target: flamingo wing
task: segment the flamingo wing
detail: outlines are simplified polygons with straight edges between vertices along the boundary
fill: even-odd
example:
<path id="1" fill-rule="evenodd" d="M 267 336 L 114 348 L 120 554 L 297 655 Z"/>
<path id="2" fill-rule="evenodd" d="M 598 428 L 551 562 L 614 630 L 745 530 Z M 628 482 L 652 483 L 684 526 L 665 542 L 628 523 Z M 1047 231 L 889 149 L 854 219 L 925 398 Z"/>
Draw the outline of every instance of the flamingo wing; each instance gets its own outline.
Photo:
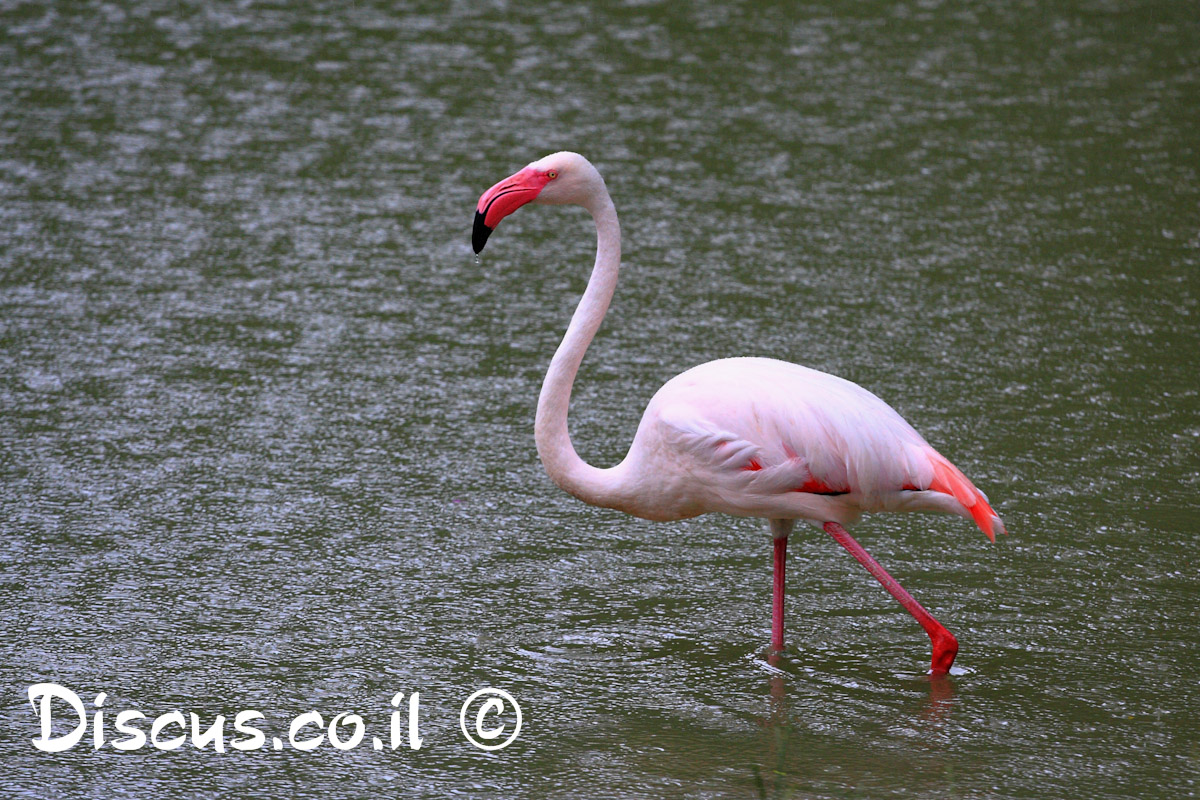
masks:
<path id="1" fill-rule="evenodd" d="M 663 425 L 664 439 L 677 450 L 687 454 L 693 465 L 731 478 L 744 490 L 770 494 L 791 491 L 805 491 L 821 494 L 842 494 L 850 491 L 844 480 L 833 478 L 834 486 L 826 481 L 827 476 L 816 476 L 808 459 L 787 448 L 782 458 L 769 447 L 754 442 L 718 425 L 686 406 L 665 406 L 658 415 Z"/>

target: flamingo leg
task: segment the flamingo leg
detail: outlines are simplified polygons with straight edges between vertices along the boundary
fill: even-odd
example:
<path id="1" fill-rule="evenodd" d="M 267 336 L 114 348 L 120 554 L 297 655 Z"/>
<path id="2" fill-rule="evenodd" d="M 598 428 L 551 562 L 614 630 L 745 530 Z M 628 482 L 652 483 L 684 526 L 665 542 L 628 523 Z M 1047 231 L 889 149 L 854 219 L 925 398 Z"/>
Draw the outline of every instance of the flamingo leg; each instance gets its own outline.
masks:
<path id="1" fill-rule="evenodd" d="M 784 599 L 786 548 L 788 540 L 786 536 L 774 539 L 773 577 L 772 634 L 771 646 L 773 651 L 780 651 L 784 649 Z"/>
<path id="2" fill-rule="evenodd" d="M 776 652 L 784 650 L 784 607 L 785 585 L 786 550 L 789 535 L 794 525 L 794 520 L 772 519 L 770 525 L 773 536 L 773 588 L 771 649 Z"/>
<path id="3" fill-rule="evenodd" d="M 879 582 L 921 625 L 929 636 L 932 644 L 931 675 L 941 675 L 948 672 L 957 654 L 958 646 L 957 639 L 905 590 L 869 553 L 858 544 L 842 526 L 834 522 L 826 522 L 823 528 L 876 578 Z"/>

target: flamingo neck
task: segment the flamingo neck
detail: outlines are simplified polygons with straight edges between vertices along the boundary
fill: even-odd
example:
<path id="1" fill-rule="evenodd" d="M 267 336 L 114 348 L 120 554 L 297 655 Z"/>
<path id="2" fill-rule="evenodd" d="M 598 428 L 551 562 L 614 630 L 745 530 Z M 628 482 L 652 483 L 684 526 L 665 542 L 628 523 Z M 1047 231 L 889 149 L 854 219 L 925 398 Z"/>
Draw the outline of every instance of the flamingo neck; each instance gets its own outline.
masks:
<path id="1" fill-rule="evenodd" d="M 578 456 L 570 439 L 568 427 L 568 411 L 573 384 L 585 353 L 603 321 L 616 287 L 621 255 L 620 228 L 615 208 L 607 191 L 601 187 L 585 206 L 592 213 L 597 229 L 597 250 L 595 262 L 588 284 L 546 374 L 539 397 L 535 425 L 535 438 L 539 456 L 548 474 L 559 487 L 589 504 L 617 508 L 624 506 L 621 489 L 621 468 L 601 469 L 589 465 Z"/>

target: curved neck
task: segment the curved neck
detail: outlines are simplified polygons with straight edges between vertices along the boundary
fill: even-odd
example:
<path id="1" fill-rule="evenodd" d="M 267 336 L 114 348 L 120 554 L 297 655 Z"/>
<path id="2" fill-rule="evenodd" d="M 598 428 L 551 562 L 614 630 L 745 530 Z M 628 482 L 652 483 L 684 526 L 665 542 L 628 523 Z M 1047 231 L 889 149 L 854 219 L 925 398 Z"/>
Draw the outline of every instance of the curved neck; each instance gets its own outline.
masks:
<path id="1" fill-rule="evenodd" d="M 621 256 L 620 229 L 615 208 L 607 191 L 601 190 L 586 206 L 595 220 L 597 231 L 597 252 L 594 267 L 587 286 L 546 374 L 539 397 L 535 426 L 535 437 L 538 453 L 548 474 L 562 489 L 590 504 L 616 508 L 621 503 L 618 469 L 598 469 L 587 464 L 578 456 L 570 440 L 567 418 L 572 386 L 587 348 L 601 325 L 616 287 Z"/>

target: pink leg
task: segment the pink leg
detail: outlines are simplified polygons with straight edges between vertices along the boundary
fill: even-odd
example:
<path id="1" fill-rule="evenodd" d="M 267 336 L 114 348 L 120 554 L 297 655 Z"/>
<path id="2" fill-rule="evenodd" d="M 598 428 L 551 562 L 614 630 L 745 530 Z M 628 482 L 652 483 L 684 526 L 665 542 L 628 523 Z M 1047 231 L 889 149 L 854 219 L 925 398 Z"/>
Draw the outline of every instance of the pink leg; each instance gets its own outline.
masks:
<path id="1" fill-rule="evenodd" d="M 948 673 L 957 653 L 958 645 L 956 638 L 928 612 L 866 551 L 848 533 L 842 526 L 834 522 L 826 522 L 823 528 L 879 581 L 884 588 L 918 621 L 930 637 L 932 645 L 931 674 L 938 675 Z"/>
<path id="2" fill-rule="evenodd" d="M 773 651 L 780 651 L 784 649 L 784 596 L 787 535 L 773 538 L 774 553 L 773 564 L 773 604 L 772 627 L 772 642 L 771 646 Z"/>
<path id="3" fill-rule="evenodd" d="M 784 650 L 784 607 L 786 552 L 788 538 L 795 525 L 795 519 L 769 519 L 769 526 L 773 539 L 774 554 L 773 563 L 772 646 L 773 653 Z"/>

